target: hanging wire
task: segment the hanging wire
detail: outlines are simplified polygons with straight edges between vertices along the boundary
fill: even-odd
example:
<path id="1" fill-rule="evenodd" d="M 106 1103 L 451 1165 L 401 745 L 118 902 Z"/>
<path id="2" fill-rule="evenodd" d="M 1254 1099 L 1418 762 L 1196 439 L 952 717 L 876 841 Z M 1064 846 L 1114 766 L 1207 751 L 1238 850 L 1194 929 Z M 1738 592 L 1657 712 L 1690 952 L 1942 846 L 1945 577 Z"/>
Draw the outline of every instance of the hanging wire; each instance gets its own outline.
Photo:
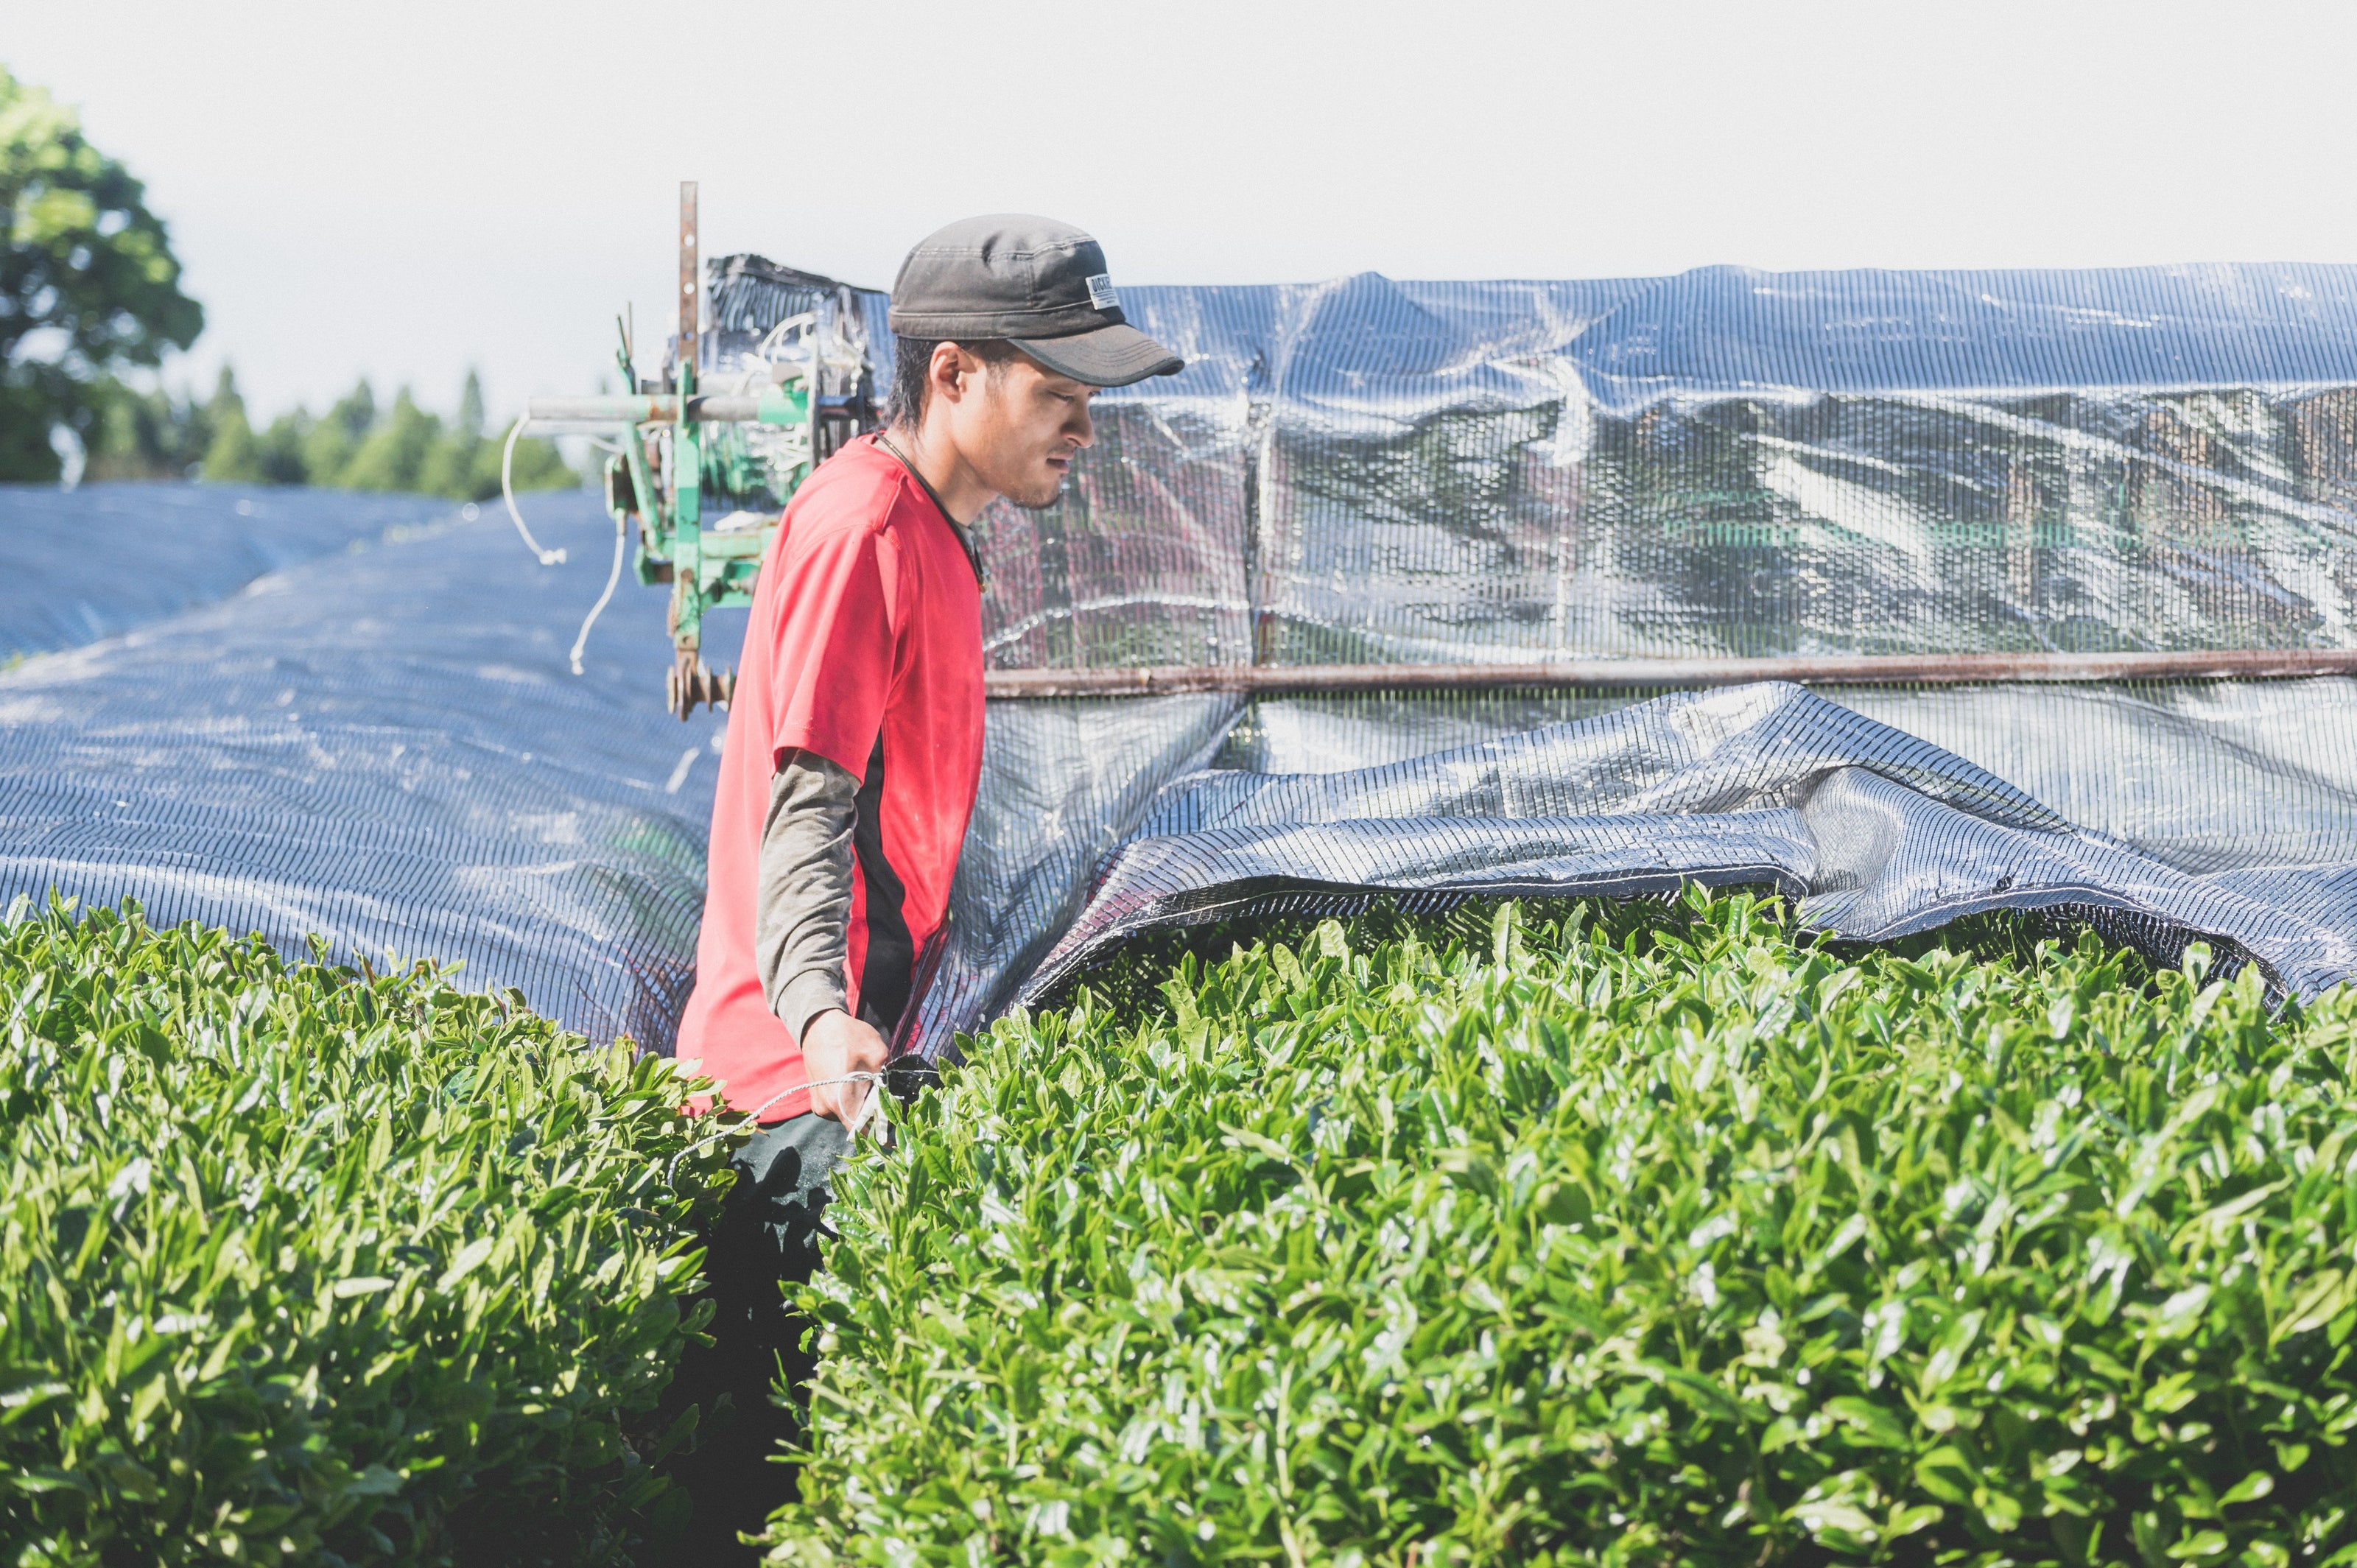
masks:
<path id="1" fill-rule="evenodd" d="M 502 492 L 507 510 L 521 537 L 544 567 L 564 564 L 567 558 L 565 549 L 549 550 L 540 546 L 525 523 L 517 506 L 512 487 L 512 461 L 517 440 L 530 422 L 529 414 L 517 418 L 505 441 L 501 468 Z M 579 672 L 577 644 L 574 672 Z"/>
<path id="2" fill-rule="evenodd" d="M 608 575 L 602 592 L 582 624 L 570 650 L 570 671 L 576 676 L 584 673 L 583 653 L 591 629 L 612 597 L 619 581 L 625 551 L 624 513 L 617 510 L 614 516 L 614 549 Z"/>

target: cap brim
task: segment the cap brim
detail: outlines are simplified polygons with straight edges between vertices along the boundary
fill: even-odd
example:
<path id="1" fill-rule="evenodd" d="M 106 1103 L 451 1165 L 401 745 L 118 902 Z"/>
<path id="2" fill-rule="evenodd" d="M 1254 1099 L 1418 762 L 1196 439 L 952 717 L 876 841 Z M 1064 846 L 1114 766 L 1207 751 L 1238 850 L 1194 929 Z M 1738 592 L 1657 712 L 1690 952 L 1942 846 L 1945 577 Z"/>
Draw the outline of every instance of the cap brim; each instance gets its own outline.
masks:
<path id="1" fill-rule="evenodd" d="M 1184 361 L 1139 330 L 1126 325 L 1113 325 L 1077 334 L 1043 339 L 1019 338 L 1009 341 L 1050 371 L 1095 387 L 1120 387 L 1158 375 L 1176 374 L 1184 368 Z"/>

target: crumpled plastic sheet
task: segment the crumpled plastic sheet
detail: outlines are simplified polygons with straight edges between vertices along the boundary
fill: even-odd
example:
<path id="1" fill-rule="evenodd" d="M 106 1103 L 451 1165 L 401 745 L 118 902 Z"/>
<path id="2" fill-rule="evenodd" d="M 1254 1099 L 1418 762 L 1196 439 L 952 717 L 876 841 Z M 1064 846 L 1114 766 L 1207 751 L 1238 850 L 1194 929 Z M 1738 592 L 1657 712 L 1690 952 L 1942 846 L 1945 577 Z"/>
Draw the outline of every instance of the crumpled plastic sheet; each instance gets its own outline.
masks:
<path id="1" fill-rule="evenodd" d="M 1305 894 L 1622 895 L 1664 891 L 1689 880 L 1714 886 L 1773 885 L 1794 898 L 1803 923 L 1851 940 L 1889 940 L 1994 909 L 2068 911 L 2167 959 L 2197 936 L 2260 966 L 2277 991 L 2310 997 L 2357 972 L 2357 866 L 2255 868 L 2190 875 L 2112 835 L 2075 825 L 1989 770 L 1794 685 L 1765 683 L 1706 693 L 1682 693 L 1577 721 L 1361 769 L 1317 773 L 1192 772 L 1166 788 L 1102 875 L 1083 913 L 1014 995 L 1017 1004 L 1039 996 L 1091 958 L 1146 926 L 1198 921 L 1276 907 Z"/>
<path id="2" fill-rule="evenodd" d="M 613 530 L 589 497 L 573 492 L 522 498 L 543 542 L 570 551 L 567 566 L 541 568 L 500 514 L 459 522 L 449 502 L 431 503 L 440 523 L 382 525 L 385 510 L 361 497 L 272 497 L 340 521 L 334 553 L 257 577 L 228 596 L 96 644 L 38 658 L 0 677 L 0 905 L 60 894 L 90 906 L 136 897 L 157 924 L 190 918 L 264 934 L 297 955 L 316 933 L 339 961 L 455 961 L 464 984 L 521 988 L 531 1004 L 587 1035 L 668 1047 L 691 980 L 720 725 L 706 714 L 683 726 L 662 708 L 662 598 L 622 591 L 592 636 L 587 675 L 570 675 L 566 650 L 604 579 Z M 234 542 L 247 522 L 232 492 L 142 486 L 152 530 Z M 28 527 L 27 511 L 70 544 L 86 520 L 100 536 L 121 497 L 81 492 L 26 504 L 26 491 L 0 496 L 0 532 Z M 71 574 L 80 564 L 65 555 L 38 559 L 38 569 Z"/>
<path id="3" fill-rule="evenodd" d="M 2190 872 L 2357 861 L 2357 681 L 2324 678 L 2295 681 L 1816 688 L 1832 702 L 1946 749 L 2018 787 L 2070 821 L 2125 841 L 2166 864 Z M 1256 772 L 1336 772 L 1379 766 L 1631 706 L 1661 693 L 1477 693 L 1285 697 L 1251 703 L 1232 728 L 1211 765 Z"/>
<path id="4" fill-rule="evenodd" d="M 1093 871 L 1126 840 L 1166 784 L 1202 766 L 1220 746 L 1243 703 L 1233 696 L 1208 694 L 1131 699 L 992 703 L 986 717 L 983 780 L 950 902 L 950 936 L 941 966 L 920 1005 L 917 1040 L 927 1056 L 940 1056 L 960 1030 L 971 1030 L 1004 1008 L 1017 984 L 1083 909 Z"/>

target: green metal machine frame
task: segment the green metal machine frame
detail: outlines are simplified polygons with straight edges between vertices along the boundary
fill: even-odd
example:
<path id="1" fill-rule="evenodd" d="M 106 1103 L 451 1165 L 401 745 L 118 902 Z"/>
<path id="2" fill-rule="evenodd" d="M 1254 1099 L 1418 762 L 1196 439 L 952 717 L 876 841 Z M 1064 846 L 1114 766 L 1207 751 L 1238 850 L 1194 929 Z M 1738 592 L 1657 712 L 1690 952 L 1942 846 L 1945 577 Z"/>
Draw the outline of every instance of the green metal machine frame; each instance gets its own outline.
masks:
<path id="1" fill-rule="evenodd" d="M 640 388 L 634 396 L 533 400 L 527 416 L 535 427 L 610 435 L 617 447 L 604 464 L 604 499 L 616 527 L 635 540 L 634 572 L 641 585 L 668 585 L 673 655 L 666 683 L 669 707 L 684 721 L 698 705 L 726 706 L 733 692 L 734 671 L 716 671 L 702 661 L 702 632 L 706 610 L 751 605 L 760 564 L 779 526 L 778 515 L 737 512 L 706 524 L 706 494 L 770 493 L 782 503 L 827 454 L 827 437 L 845 438 L 873 422 L 858 398 L 825 394 L 814 328 L 809 361 L 772 363 L 773 384 L 753 392 L 704 393 L 697 384 L 703 286 L 698 259 L 696 186 L 684 181 L 681 195 L 679 333 L 670 383 L 639 381 L 629 328 L 623 326 L 618 360 L 626 383 Z M 755 426 L 803 430 L 799 456 L 784 464 L 757 456 L 746 432 Z"/>

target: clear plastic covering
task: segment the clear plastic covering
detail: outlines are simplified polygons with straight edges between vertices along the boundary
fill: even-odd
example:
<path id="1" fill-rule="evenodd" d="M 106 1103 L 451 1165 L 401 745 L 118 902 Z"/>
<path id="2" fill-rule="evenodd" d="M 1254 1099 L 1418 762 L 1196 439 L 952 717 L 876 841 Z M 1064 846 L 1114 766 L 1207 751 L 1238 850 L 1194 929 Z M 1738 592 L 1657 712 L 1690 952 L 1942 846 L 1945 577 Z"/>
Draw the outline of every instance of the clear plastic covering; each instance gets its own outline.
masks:
<path id="1" fill-rule="evenodd" d="M 1591 657 L 2357 647 L 2357 268 L 2212 265 L 2081 273 L 1762 274 L 1721 267 L 1670 278 L 1570 283 L 1396 283 L 1372 274 L 1294 288 L 1123 289 L 1131 318 L 1189 359 L 1187 372 L 1098 397 L 1098 438 L 1057 508 L 988 514 L 987 646 L 996 667 L 1528 661 Z M 1893 934 L 1980 907 L 2069 908 L 2170 953 L 2190 929 L 2262 963 L 2282 989 L 2312 991 L 2347 973 L 2343 866 L 2357 862 L 2357 685 L 2319 682 L 1827 692 L 1863 725 L 1790 692 L 1671 699 L 1663 712 L 1772 711 L 1777 736 L 1808 736 L 1809 768 L 1750 777 L 1734 822 L 1697 778 L 1602 790 L 1553 827 L 1438 788 L 1374 817 L 1352 784 L 1246 777 L 1487 768 L 1508 795 L 1544 794 L 1562 768 L 1627 777 L 1622 710 L 1645 694 L 1571 693 L 1187 701 L 1233 716 L 1202 778 L 1189 777 L 1200 737 L 1173 699 L 995 707 L 992 781 L 965 865 L 961 936 L 930 1013 L 935 1046 L 1143 923 L 1348 889 L 1627 888 L 1684 876 L 1764 876 L 1803 897 L 1809 918 L 1849 935 Z M 1333 816 L 1253 827 L 1172 815 L 1175 801 L 1237 790 L 1357 803 Z M 1150 807 L 1049 759 L 1104 750 L 1140 754 L 1170 791 Z M 1952 789 L 1986 776 L 2054 809 L 2035 824 Z M 1897 832 L 1905 850 L 1872 876 L 1858 857 Z"/>
<path id="2" fill-rule="evenodd" d="M 2357 268 L 2226 266 L 2093 273 L 1769 274 L 1718 268 L 1667 279 L 1121 289 L 1130 317 L 1189 360 L 1186 371 L 1099 397 L 1097 436 L 1057 507 L 985 516 L 986 654 L 995 669 L 1535 661 L 1624 656 L 2357 647 Z M 1218 695 L 995 703 L 947 956 L 920 1014 L 928 1053 L 1149 923 L 1402 894 L 1642 892 L 1692 878 L 1781 886 L 1823 928 L 1870 939 L 1997 907 L 2092 920 L 2165 957 L 2198 934 L 2295 993 L 2332 984 L 2357 964 L 2357 682 L 1675 693 L 1501 692 L 1266 699 Z M 716 720 L 681 726 L 661 711 L 662 595 L 622 591 L 574 679 L 563 657 L 612 533 L 585 499 L 548 498 L 533 518 L 589 568 L 543 571 L 492 519 L 391 539 L 382 521 L 341 512 L 253 592 L 0 676 L 0 891 L 143 897 L 156 913 L 332 940 L 343 952 L 455 957 L 583 1029 L 667 1042 L 691 978 Z M 891 371 L 882 296 L 736 257 L 713 265 L 705 385 L 819 351 L 827 396 L 870 397 Z M 29 628 L 81 594 L 91 636 L 216 596 L 151 592 L 136 539 L 107 544 L 114 498 L 0 496 L 25 568 L 0 611 L 12 647 L 58 647 L 82 635 Z M 161 531 L 244 527 L 222 493 L 161 488 L 135 499 Z M 764 454 L 748 446 L 714 505 L 769 505 Z"/>
<path id="3" fill-rule="evenodd" d="M 698 384 L 705 392 L 755 394 L 787 382 L 817 392 L 823 411 L 815 432 L 821 461 L 857 430 L 873 424 L 878 399 L 874 366 L 890 364 L 886 297 L 748 254 L 717 259 L 707 267 L 707 319 L 698 339 Z M 728 514 L 741 512 L 772 521 L 812 460 L 813 426 L 802 423 L 782 426 L 729 423 L 705 426 L 703 459 L 704 504 L 716 527 Z M 679 346 L 675 337 L 666 345 L 665 378 L 674 377 Z"/>
<path id="4" fill-rule="evenodd" d="M 1190 360 L 1185 374 L 1101 396 L 1103 438 L 1054 511 L 992 517 L 996 656 L 1006 665 L 1169 662 L 1341 663 L 1597 656 L 2346 646 L 2352 627 L 2351 499 L 2357 489 L 2357 268 L 2274 266 L 2057 273 L 1770 274 L 1717 268 L 1666 279 L 1573 284 L 1411 284 L 1367 275 L 1296 289 L 1124 289 L 1133 317 Z"/>

